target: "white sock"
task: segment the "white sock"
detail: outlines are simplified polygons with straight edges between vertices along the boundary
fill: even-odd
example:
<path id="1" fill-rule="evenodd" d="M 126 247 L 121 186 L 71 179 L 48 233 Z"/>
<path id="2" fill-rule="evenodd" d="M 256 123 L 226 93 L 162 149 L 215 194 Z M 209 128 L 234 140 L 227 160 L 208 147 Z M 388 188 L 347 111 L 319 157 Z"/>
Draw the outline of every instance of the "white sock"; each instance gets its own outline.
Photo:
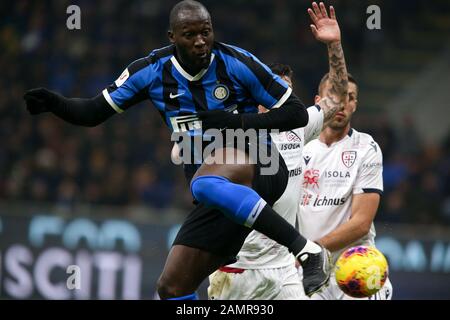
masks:
<path id="1" fill-rule="evenodd" d="M 298 257 L 305 253 L 318 253 L 322 251 L 322 248 L 316 243 L 312 241 L 308 240 L 307 241 L 307 242 L 303 249 L 302 249 L 296 257 Z M 306 260 L 306 255 L 305 258 Z"/>

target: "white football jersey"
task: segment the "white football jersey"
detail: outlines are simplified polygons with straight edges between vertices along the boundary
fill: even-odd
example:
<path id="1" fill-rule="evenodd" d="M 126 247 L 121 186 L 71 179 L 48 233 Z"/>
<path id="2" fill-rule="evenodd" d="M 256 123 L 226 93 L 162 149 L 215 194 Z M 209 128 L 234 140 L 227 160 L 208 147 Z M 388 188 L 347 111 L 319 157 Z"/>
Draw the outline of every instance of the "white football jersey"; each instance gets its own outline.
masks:
<path id="1" fill-rule="evenodd" d="M 313 106 L 308 108 L 309 121 L 306 127 L 271 135 L 272 140 L 284 160 L 289 171 L 289 178 L 287 186 L 284 192 L 278 201 L 273 205 L 273 209 L 290 223 L 294 225 L 297 218 L 298 206 L 300 195 L 300 191 L 298 187 L 301 183 L 302 163 L 302 151 L 305 144 L 314 139 L 320 134 L 323 124 L 323 111 L 317 107 Z M 287 248 L 270 239 L 257 231 L 252 231 L 248 236 L 238 255 L 238 261 L 230 266 L 236 268 L 253 269 L 280 268 L 294 263 L 294 256 L 290 254 Z"/>
<path id="2" fill-rule="evenodd" d="M 348 220 L 351 215 L 352 195 L 368 192 L 382 193 L 383 189 L 382 168 L 382 152 L 377 144 L 370 135 L 350 129 L 349 134 L 339 141 L 329 146 L 317 139 L 310 142 L 303 150 L 303 182 L 301 186 L 301 194 L 299 216 L 299 228 L 303 236 L 312 240 L 317 240 L 329 233 Z M 366 236 L 351 245 L 374 245 L 375 231 L 373 223 L 370 231 Z M 342 251 L 332 254 L 333 262 L 337 259 Z"/>

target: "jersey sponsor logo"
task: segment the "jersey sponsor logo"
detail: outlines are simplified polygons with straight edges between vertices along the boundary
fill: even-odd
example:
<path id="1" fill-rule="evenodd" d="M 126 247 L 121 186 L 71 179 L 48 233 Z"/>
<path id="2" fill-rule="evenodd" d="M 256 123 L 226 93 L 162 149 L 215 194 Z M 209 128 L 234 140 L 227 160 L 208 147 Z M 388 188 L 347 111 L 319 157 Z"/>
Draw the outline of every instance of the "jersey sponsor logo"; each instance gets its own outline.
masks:
<path id="1" fill-rule="evenodd" d="M 318 169 L 310 169 L 305 171 L 304 176 L 303 187 L 306 188 L 310 186 L 314 187 L 319 188 L 319 183 L 318 185 L 320 172 Z"/>
<path id="2" fill-rule="evenodd" d="M 391 293 L 388 287 L 387 289 L 386 287 L 385 292 L 385 300 L 389 300 L 391 299 L 390 295 L 391 297 Z"/>
<path id="3" fill-rule="evenodd" d="M 304 157 L 305 165 L 308 165 L 309 161 L 310 163 L 311 157 L 310 156 L 306 156 Z"/>
<path id="4" fill-rule="evenodd" d="M 312 197 L 312 194 L 310 194 L 306 192 L 305 191 L 302 197 L 301 204 L 302 206 L 306 206 L 309 205 L 310 201 Z"/>
<path id="5" fill-rule="evenodd" d="M 286 144 L 281 144 L 280 146 L 280 150 L 282 151 L 289 150 L 293 150 L 300 149 L 302 145 L 299 143 L 290 143 Z"/>
<path id="6" fill-rule="evenodd" d="M 115 82 L 116 86 L 119 87 L 124 83 L 126 82 L 126 81 L 129 77 L 130 76 L 128 68 L 126 69 L 125 69 L 121 75 Z"/>
<path id="7" fill-rule="evenodd" d="M 302 169 L 301 167 L 299 168 L 293 169 L 289 171 L 289 178 L 301 175 L 302 173 Z"/>
<path id="8" fill-rule="evenodd" d="M 184 132 L 192 130 L 201 129 L 201 122 L 196 115 L 189 115 L 185 116 L 171 117 L 170 120 L 173 130 L 173 132 Z"/>
<path id="9" fill-rule="evenodd" d="M 349 171 L 325 171 L 324 174 L 325 177 L 328 178 L 350 178 L 351 176 Z"/>
<path id="10" fill-rule="evenodd" d="M 289 131 L 287 132 L 286 133 L 286 137 L 289 142 L 300 142 L 302 141 L 300 137 L 294 132 L 293 131 Z"/>
<path id="11" fill-rule="evenodd" d="M 321 197 L 317 195 L 312 204 L 313 207 L 330 206 L 339 206 L 345 204 L 346 198 L 329 198 L 325 196 Z M 311 203 L 313 195 L 308 193 L 309 192 L 305 192 L 302 196 L 301 205 L 304 206 L 309 206 Z"/>
<path id="12" fill-rule="evenodd" d="M 382 163 L 380 162 L 376 162 L 372 163 L 365 163 L 361 166 L 364 168 L 377 168 L 382 167 Z"/>
<path id="13" fill-rule="evenodd" d="M 169 98 L 171 99 L 175 99 L 185 94 L 184 90 L 183 92 L 177 93 L 179 94 L 170 93 Z"/>
<path id="14" fill-rule="evenodd" d="M 230 92 L 227 86 L 226 86 L 222 84 L 218 84 L 213 90 L 213 94 L 214 98 L 220 101 L 224 101 L 227 99 L 228 99 Z"/>
<path id="15" fill-rule="evenodd" d="M 341 158 L 344 165 L 348 168 L 350 168 L 355 162 L 357 156 L 357 152 L 355 151 L 346 151 L 342 152 Z"/>
<path id="16" fill-rule="evenodd" d="M 325 196 L 322 197 L 318 196 L 317 196 L 313 204 L 314 207 L 325 206 L 337 206 L 342 205 L 344 204 L 346 199 L 344 198 L 328 198 Z"/>

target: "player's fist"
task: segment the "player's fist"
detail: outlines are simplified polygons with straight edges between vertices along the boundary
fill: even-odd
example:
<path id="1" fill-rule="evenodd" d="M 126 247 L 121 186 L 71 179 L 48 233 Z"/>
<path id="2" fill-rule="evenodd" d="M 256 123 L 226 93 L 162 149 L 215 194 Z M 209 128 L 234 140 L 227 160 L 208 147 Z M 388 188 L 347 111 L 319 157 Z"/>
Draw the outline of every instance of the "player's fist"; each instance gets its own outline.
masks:
<path id="1" fill-rule="evenodd" d="M 27 106 L 27 110 L 33 115 L 34 115 L 50 111 L 52 106 L 57 102 L 58 98 L 56 94 L 44 88 L 34 89 L 30 90 L 25 93 L 24 98 Z"/>

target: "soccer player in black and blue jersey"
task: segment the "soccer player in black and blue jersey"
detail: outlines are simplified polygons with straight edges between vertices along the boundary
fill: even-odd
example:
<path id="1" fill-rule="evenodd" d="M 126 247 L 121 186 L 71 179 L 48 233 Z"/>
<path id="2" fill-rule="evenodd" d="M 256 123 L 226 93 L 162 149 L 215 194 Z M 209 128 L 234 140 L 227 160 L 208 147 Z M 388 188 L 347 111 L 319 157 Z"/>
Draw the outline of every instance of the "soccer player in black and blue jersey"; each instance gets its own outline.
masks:
<path id="1" fill-rule="evenodd" d="M 242 49 L 215 41 L 210 14 L 200 2 L 188 0 L 176 4 L 170 14 L 170 29 L 168 33 L 171 45 L 154 51 L 148 56 L 131 63 L 118 79 L 98 96 L 89 99 L 67 98 L 43 88 L 29 90 L 24 97 L 31 114 L 50 112 L 70 123 L 83 126 L 96 126 L 117 113 L 121 113 L 141 101 L 149 99 L 159 111 L 165 122 L 172 131 L 180 131 L 185 124 L 181 124 L 180 117 L 194 115 L 191 125 L 195 128 L 200 122 L 203 131 L 210 128 L 247 129 L 278 129 L 283 131 L 305 126 L 308 121 L 307 110 L 285 82 L 275 75 L 253 55 Z M 162 299 L 175 299 L 182 300 L 195 299 L 195 292 L 202 281 L 218 268 L 231 262 L 238 252 L 251 229 L 257 230 L 288 248 L 298 259 L 304 270 L 304 284 L 306 293 L 313 293 L 329 280 L 328 253 L 319 245 L 302 237 L 298 231 L 276 213 L 270 206 L 282 195 L 287 183 L 287 170 L 280 157 L 280 170 L 272 176 L 259 175 L 260 166 L 249 164 L 219 164 L 185 165 L 185 173 L 190 182 L 192 194 L 198 203 L 181 228 L 170 252 L 158 284 L 158 291 Z M 257 114 L 257 107 L 261 104 L 272 111 L 264 114 Z M 232 150 L 239 158 L 248 158 L 244 150 Z M 237 106 L 238 113 L 225 112 L 227 108 Z M 340 105 L 335 104 L 329 111 L 336 112 Z M 227 149 L 214 151 L 219 154 Z"/>

